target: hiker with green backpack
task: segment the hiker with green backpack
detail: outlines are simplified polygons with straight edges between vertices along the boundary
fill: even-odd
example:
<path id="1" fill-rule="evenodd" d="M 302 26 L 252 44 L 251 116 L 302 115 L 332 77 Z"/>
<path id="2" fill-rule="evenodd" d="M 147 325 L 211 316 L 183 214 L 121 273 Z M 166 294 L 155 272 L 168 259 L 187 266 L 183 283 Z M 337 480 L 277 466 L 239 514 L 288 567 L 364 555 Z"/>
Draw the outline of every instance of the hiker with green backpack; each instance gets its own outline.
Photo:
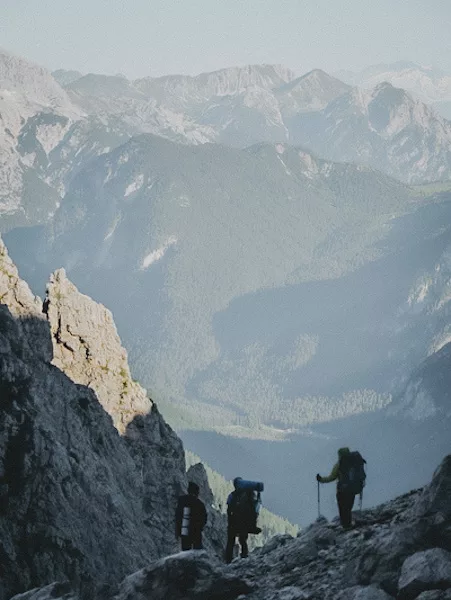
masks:
<path id="1" fill-rule="evenodd" d="M 234 487 L 234 491 L 230 493 L 227 499 L 228 533 L 225 559 L 228 564 L 232 561 L 235 542 L 237 536 L 241 547 L 241 557 L 245 559 L 248 555 L 248 546 L 247 542 L 249 533 L 254 534 L 259 534 L 261 530 L 257 525 L 257 519 L 261 504 L 260 493 L 264 488 L 263 483 L 244 480 L 240 477 L 236 477 L 233 481 Z"/>
<path id="2" fill-rule="evenodd" d="M 364 467 L 366 462 L 358 451 L 351 452 L 347 447 L 338 449 L 338 461 L 334 466 L 328 477 L 323 477 L 318 473 L 316 477 L 318 483 L 328 483 L 337 480 L 337 501 L 339 512 L 340 522 L 344 529 L 350 529 L 352 526 L 352 509 L 354 505 L 355 496 L 359 494 L 361 498 L 366 478 Z"/>

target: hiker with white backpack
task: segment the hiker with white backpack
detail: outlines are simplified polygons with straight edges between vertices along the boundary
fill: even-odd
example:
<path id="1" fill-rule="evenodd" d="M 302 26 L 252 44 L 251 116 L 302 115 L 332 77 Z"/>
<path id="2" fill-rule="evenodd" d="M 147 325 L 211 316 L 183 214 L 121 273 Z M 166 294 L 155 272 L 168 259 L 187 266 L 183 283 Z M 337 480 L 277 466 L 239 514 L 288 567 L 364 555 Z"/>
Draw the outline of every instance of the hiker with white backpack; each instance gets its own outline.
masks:
<path id="1" fill-rule="evenodd" d="M 202 549 L 202 531 L 207 521 L 207 514 L 204 503 L 198 498 L 199 494 L 199 486 L 194 482 L 189 482 L 188 487 L 188 494 L 179 497 L 176 512 L 176 537 L 181 539 L 182 551 L 193 549 Z"/>

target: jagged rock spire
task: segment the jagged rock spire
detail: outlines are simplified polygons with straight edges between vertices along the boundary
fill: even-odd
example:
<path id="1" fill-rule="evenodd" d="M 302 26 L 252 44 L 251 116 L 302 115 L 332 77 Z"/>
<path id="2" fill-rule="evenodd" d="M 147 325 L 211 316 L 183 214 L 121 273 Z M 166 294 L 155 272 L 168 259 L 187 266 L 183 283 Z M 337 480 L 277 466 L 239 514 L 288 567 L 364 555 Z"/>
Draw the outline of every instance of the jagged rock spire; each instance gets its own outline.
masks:
<path id="1" fill-rule="evenodd" d="M 144 389 L 132 379 L 127 358 L 127 353 L 120 340 L 110 311 L 87 296 L 80 293 L 76 287 L 67 277 L 64 269 L 59 269 L 53 273 L 47 286 L 44 307 L 51 329 L 54 355 L 53 364 L 61 369 L 75 382 L 93 388 L 106 411 L 110 414 L 117 429 L 122 433 L 137 414 L 145 415 L 150 411 L 152 404 Z"/>

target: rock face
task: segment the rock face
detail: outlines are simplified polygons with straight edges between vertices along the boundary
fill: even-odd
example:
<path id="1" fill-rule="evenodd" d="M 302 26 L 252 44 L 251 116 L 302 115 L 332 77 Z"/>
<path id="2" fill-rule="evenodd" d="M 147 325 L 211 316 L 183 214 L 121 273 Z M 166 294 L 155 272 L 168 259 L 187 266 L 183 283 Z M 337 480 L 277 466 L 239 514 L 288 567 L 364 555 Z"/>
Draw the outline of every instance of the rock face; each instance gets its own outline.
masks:
<path id="1" fill-rule="evenodd" d="M 137 414 L 145 415 L 150 411 L 152 404 L 143 388 L 132 379 L 128 364 L 126 351 L 122 346 L 110 311 L 79 292 L 66 276 L 64 269 L 57 271 L 51 276 L 44 305 L 51 331 L 53 346 L 53 363 L 77 383 L 92 387 L 105 410 L 110 414 L 117 429 L 122 433 Z"/>
<path id="2" fill-rule="evenodd" d="M 25 282 L 19 278 L 17 269 L 9 257 L 5 246 L 0 237 L 0 304 L 8 307 L 12 316 L 19 319 L 20 325 L 17 332 L 19 337 L 16 341 L 22 345 L 23 352 L 34 357 L 38 356 L 40 359 L 50 361 L 52 357 L 52 346 L 48 334 L 48 328 L 41 312 L 41 304 L 40 299 L 34 296 Z"/>
<path id="3" fill-rule="evenodd" d="M 451 381 L 451 343 L 448 342 L 436 352 L 423 361 L 414 371 L 408 381 L 403 392 L 390 408 L 390 414 L 401 415 L 415 421 L 419 421 L 433 417 L 440 419 L 445 419 L 451 417 L 451 403 L 449 397 L 449 392 Z"/>
<path id="4" fill-rule="evenodd" d="M 51 281 L 46 309 L 50 324 L 42 313 L 42 306 L 20 279 L 1 242 L 0 249 L 0 385 L 1 410 L 0 439 L 0 600 L 7 600 L 12 595 L 34 587 L 66 580 L 85 598 L 102 595 L 124 577 L 155 559 L 175 550 L 174 515 L 177 496 L 185 491 L 187 484 L 183 446 L 140 387 L 128 382 L 130 394 L 123 395 L 122 402 L 131 401 L 128 413 L 114 396 L 120 377 L 131 377 L 109 312 L 79 294 L 60 272 Z M 108 356 L 108 348 L 114 355 L 110 386 L 103 376 L 102 367 Z M 83 373 L 83 360 L 91 387 L 72 381 Z M 68 375 L 51 363 L 53 355 L 62 368 L 67 368 Z M 65 330 L 58 338 L 53 319 Z M 71 305 L 64 307 L 62 291 Z M 120 436 L 112 418 L 125 433 Z M 212 554 L 214 550 L 207 538 L 206 545 Z M 78 360 L 71 355 L 83 351 Z M 65 348 L 70 342 L 73 350 Z"/>
<path id="5" fill-rule="evenodd" d="M 441 535 L 447 540 L 448 550 L 451 545 L 451 528 L 449 524 L 451 520 L 451 455 L 448 455 L 435 472 L 431 484 L 425 488 L 418 500 L 410 510 L 412 519 L 427 519 L 434 518 L 437 523 L 443 523 L 444 525 Z"/>
<path id="6" fill-rule="evenodd" d="M 70 101 L 66 93 L 46 70 L 25 60 L 0 50 L 0 215 L 2 219 L 1 231 L 15 225 L 41 223 L 47 220 L 56 208 L 60 199 L 57 193 L 40 177 L 40 170 L 46 166 L 50 152 L 63 138 L 65 133 L 72 123 L 81 117 L 81 112 Z"/>
<path id="7" fill-rule="evenodd" d="M 298 113 L 290 123 L 291 141 L 309 148 L 320 155 L 329 159 L 361 163 L 378 169 L 409 184 L 450 178 L 449 146 L 451 138 L 451 123 L 437 114 L 427 105 L 413 98 L 403 90 L 386 83 L 382 83 L 370 90 L 353 89 L 333 101 L 313 118 L 311 114 Z"/>

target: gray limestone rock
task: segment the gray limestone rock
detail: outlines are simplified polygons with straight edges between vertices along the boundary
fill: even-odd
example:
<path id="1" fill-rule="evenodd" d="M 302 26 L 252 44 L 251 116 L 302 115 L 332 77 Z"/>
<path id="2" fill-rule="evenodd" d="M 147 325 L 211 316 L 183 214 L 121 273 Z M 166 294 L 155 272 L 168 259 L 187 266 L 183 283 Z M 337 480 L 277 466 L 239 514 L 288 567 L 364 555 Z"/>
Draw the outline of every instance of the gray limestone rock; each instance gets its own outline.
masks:
<path id="1" fill-rule="evenodd" d="M 11 260 L 2 239 L 0 237 L 0 304 L 7 306 L 12 315 L 18 320 L 15 334 L 14 343 L 20 345 L 22 353 L 26 352 L 43 360 L 50 361 L 52 356 L 52 345 L 47 332 L 48 328 L 41 311 L 42 303 L 40 299 L 32 294 L 27 284 L 19 277 L 17 269 Z M 3 335 L 1 345 L 7 343 Z"/>
<path id="2" fill-rule="evenodd" d="M 418 596 L 417 596 L 416 600 L 451 600 L 451 589 L 444 591 L 434 590 L 423 592 Z"/>
<path id="3" fill-rule="evenodd" d="M 424 591 L 438 589 L 445 589 L 451 587 L 451 554 L 441 548 L 432 548 L 425 551 L 416 553 L 406 559 L 403 564 L 399 581 L 399 597 L 403 600 L 410 600 L 416 597 L 420 593 Z"/>
<path id="4" fill-rule="evenodd" d="M 311 596 L 299 587 L 295 586 L 288 586 L 282 588 L 278 590 L 274 590 L 273 594 L 271 596 L 267 596 L 265 600 L 308 600 Z"/>
<path id="5" fill-rule="evenodd" d="M 43 588 L 36 588 L 22 594 L 15 595 L 11 600 L 77 600 L 77 597 L 73 593 L 71 589 L 70 584 L 66 582 L 67 583 L 53 583 Z"/>
<path id="6" fill-rule="evenodd" d="M 357 587 L 349 588 L 345 589 L 342 593 L 337 596 L 336 600 L 390 600 L 394 597 L 389 595 L 380 588 L 373 586 L 355 586 Z"/>
<path id="7" fill-rule="evenodd" d="M 243 594 L 248 594 L 252 588 L 244 579 L 229 572 L 212 562 L 205 551 L 193 551 L 183 552 L 170 556 L 159 561 L 125 579 L 120 588 L 114 600 L 184 600 L 188 599 L 199 600 L 232 600 Z"/>
<path id="8" fill-rule="evenodd" d="M 413 518 L 435 514 L 433 515 L 441 514 L 444 520 L 451 520 L 451 455 L 447 455 L 435 472 L 431 484 L 426 486 L 418 500 L 412 508 L 411 512 Z"/>
<path id="9" fill-rule="evenodd" d="M 53 345 L 53 364 L 58 367 L 75 382 L 92 388 L 105 409 L 110 414 L 117 429 L 122 433 L 135 416 L 147 414 L 150 410 L 152 404 L 143 388 L 132 379 L 128 364 L 126 351 L 122 346 L 110 311 L 78 291 L 74 284 L 67 279 L 64 268 L 53 273 L 47 286 L 44 307 L 50 325 Z"/>

